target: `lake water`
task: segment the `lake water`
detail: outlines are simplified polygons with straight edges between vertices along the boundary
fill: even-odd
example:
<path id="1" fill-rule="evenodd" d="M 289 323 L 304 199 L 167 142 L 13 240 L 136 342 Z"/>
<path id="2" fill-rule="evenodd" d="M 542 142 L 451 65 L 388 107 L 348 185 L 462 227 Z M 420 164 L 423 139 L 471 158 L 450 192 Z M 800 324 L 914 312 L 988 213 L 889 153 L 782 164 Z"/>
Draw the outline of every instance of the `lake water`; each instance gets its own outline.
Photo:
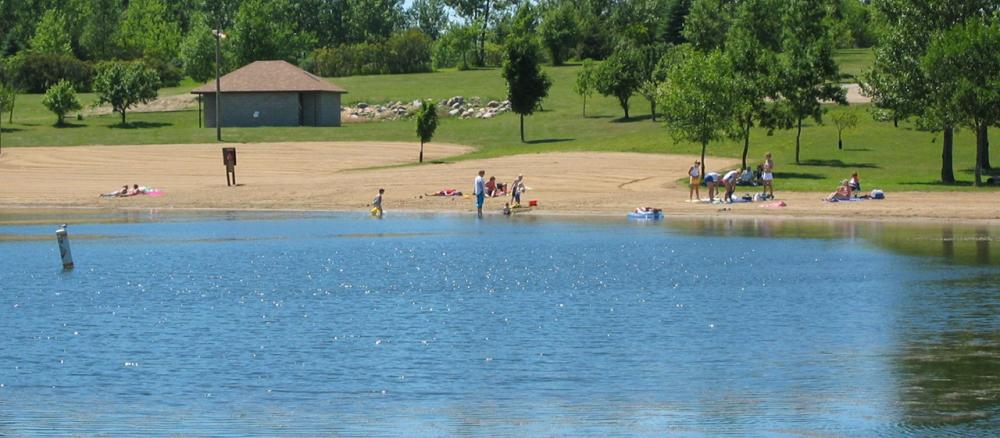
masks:
<path id="1" fill-rule="evenodd" d="M 595 218 L 474 218 L 455 215 L 391 215 L 381 221 L 354 214 L 284 213 L 161 214 L 154 212 L 78 214 L 69 228 L 77 269 L 62 273 L 53 230 L 67 213 L 0 213 L 0 293 L 0 436 L 49 435 L 624 436 L 800 436 L 995 435 L 1000 426 L 1000 231 L 995 228 L 828 222 L 669 219 L 655 224 Z"/>

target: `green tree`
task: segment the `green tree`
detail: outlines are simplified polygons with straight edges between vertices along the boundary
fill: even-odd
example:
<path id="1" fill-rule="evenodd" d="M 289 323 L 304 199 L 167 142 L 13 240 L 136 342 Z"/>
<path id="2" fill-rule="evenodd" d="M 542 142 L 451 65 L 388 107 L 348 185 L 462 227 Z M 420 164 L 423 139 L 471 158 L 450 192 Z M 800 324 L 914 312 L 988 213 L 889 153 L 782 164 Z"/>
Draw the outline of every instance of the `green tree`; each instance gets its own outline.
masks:
<path id="1" fill-rule="evenodd" d="M 416 114 L 417 122 L 417 134 L 420 140 L 419 162 L 422 163 L 423 159 L 424 143 L 431 141 L 438 126 L 437 107 L 432 101 L 423 101 Z"/>
<path id="2" fill-rule="evenodd" d="M 545 73 L 540 68 L 538 56 L 539 49 L 534 39 L 527 37 L 521 37 L 508 41 L 502 74 L 507 83 L 508 95 L 512 111 L 518 114 L 520 119 L 520 140 L 525 143 L 524 132 L 524 116 L 533 114 L 542 100 L 548 95 L 548 91 L 551 86 L 551 81 Z"/>
<path id="3" fill-rule="evenodd" d="M 457 66 L 459 70 L 468 70 L 470 67 L 470 56 L 475 56 L 477 27 L 470 25 L 465 25 L 453 24 L 441 38 L 436 42 L 434 59 L 437 66 L 442 67 L 448 67 Z"/>
<path id="4" fill-rule="evenodd" d="M 748 168 L 747 160 L 750 144 L 751 130 L 756 124 L 772 130 L 783 123 L 783 127 L 790 127 L 777 111 L 777 107 L 769 103 L 778 99 L 778 72 L 776 67 L 778 58 L 777 52 L 780 48 L 780 22 L 773 17 L 773 11 L 779 8 L 780 0 L 746 0 L 738 5 L 733 12 L 733 19 L 727 35 L 724 52 L 733 67 L 734 77 L 734 84 L 737 90 L 734 111 L 738 128 L 733 137 L 743 141 L 742 168 Z"/>
<path id="5" fill-rule="evenodd" d="M 583 98 L 583 116 L 586 117 L 586 108 L 587 98 L 593 95 L 596 90 L 596 77 L 597 69 L 592 59 L 584 59 L 582 68 L 579 71 L 574 86 L 574 92 Z"/>
<path id="6" fill-rule="evenodd" d="M 844 131 L 855 128 L 858 124 L 859 119 L 857 114 L 854 111 L 847 110 L 835 113 L 831 117 L 831 118 L 838 131 L 838 149 L 842 150 L 843 148 L 842 136 Z"/>
<path id="7" fill-rule="evenodd" d="M 405 23 L 405 17 L 402 5 L 402 0 L 353 0 L 345 2 L 344 22 L 347 29 L 347 41 L 351 43 L 380 43 L 387 39 Z"/>
<path id="8" fill-rule="evenodd" d="M 846 104 L 846 92 L 836 81 L 839 75 L 838 67 L 832 57 L 833 49 L 829 31 L 824 0 L 786 0 L 783 5 L 782 16 L 783 31 L 782 36 L 782 45 L 783 51 L 780 61 L 779 89 L 796 127 L 796 164 L 800 163 L 800 147 L 803 119 L 812 117 L 817 123 L 822 123 L 823 108 L 821 104 L 825 101 Z"/>
<path id="9" fill-rule="evenodd" d="M 476 65 L 484 65 L 485 57 L 485 45 L 487 37 L 487 32 L 492 22 L 496 20 L 497 11 L 501 11 L 510 6 L 513 0 L 445 0 L 445 2 L 457 15 L 463 19 L 466 25 L 476 25 L 477 34 L 474 40 L 476 51 Z"/>
<path id="10" fill-rule="evenodd" d="M 734 0 L 693 0 L 688 14 L 685 21 L 682 34 L 687 41 L 694 47 L 699 50 L 705 51 L 723 48 L 732 19 Z"/>
<path id="11" fill-rule="evenodd" d="M 199 14 L 192 19 L 192 26 L 180 47 L 179 58 L 183 65 L 184 73 L 196 81 L 203 82 L 213 77 L 215 73 L 215 38 L 205 16 Z"/>
<path id="12" fill-rule="evenodd" d="M 543 13 L 539 30 L 544 46 L 548 49 L 553 65 L 560 66 L 569 56 L 571 50 L 575 47 L 579 37 L 579 27 L 574 14 L 573 5 L 568 2 L 564 2 L 554 7 L 550 8 Z"/>
<path id="13" fill-rule="evenodd" d="M 180 26 L 175 22 L 170 20 L 167 11 L 167 7 L 163 0 L 130 0 L 118 27 L 117 38 L 118 44 L 128 58 L 133 59 L 144 58 L 161 63 L 168 63 L 176 57 L 181 39 Z"/>
<path id="14" fill-rule="evenodd" d="M 941 171 L 941 181 L 947 183 L 955 182 L 953 167 L 953 146 L 954 130 L 959 121 L 953 119 L 953 113 L 946 108 L 938 108 L 935 103 L 947 101 L 947 96 L 936 96 L 943 88 L 942 84 L 936 83 L 930 78 L 921 61 L 925 55 L 934 37 L 971 17 L 979 17 L 994 7 L 989 0 L 950 1 L 946 0 L 883 0 L 872 4 L 872 18 L 878 41 L 874 51 L 874 64 L 872 69 L 864 74 L 861 87 L 877 107 L 890 111 L 894 121 L 916 115 L 919 126 L 943 132 Z"/>
<path id="15" fill-rule="evenodd" d="M 121 17 L 121 12 L 124 8 L 121 0 L 91 0 L 86 2 L 82 16 L 83 23 L 79 42 L 83 56 L 87 59 L 96 60 L 108 60 L 119 57 L 119 48 L 115 36 Z"/>
<path id="16" fill-rule="evenodd" d="M 156 98 L 159 81 L 158 75 L 154 70 L 139 62 L 109 62 L 99 67 L 94 80 L 94 89 L 98 97 L 98 104 L 111 104 L 113 111 L 120 113 L 122 126 L 126 125 L 126 111 L 136 105 L 149 102 Z"/>
<path id="17" fill-rule="evenodd" d="M 736 87 L 733 82 L 732 67 L 726 57 L 716 50 L 708 53 L 693 51 L 681 62 L 670 67 L 666 83 L 661 87 L 659 100 L 664 104 L 662 114 L 669 132 L 676 141 L 690 141 L 701 145 L 701 174 L 705 175 L 705 154 L 708 143 L 722 139 L 733 128 Z"/>
<path id="18" fill-rule="evenodd" d="M 30 41 L 31 51 L 37 53 L 44 53 L 72 55 L 71 36 L 68 31 L 68 25 L 65 15 L 56 9 L 49 9 L 44 13 L 36 26 L 34 35 Z"/>
<path id="19" fill-rule="evenodd" d="M 618 101 L 624 112 L 624 118 L 629 120 L 629 101 L 631 97 L 638 89 L 641 81 L 640 74 L 640 67 L 641 59 L 637 49 L 626 45 L 621 45 L 600 66 L 597 71 L 597 79 L 596 83 L 598 92 L 605 96 L 614 96 Z"/>
<path id="20" fill-rule="evenodd" d="M 972 18 L 944 33 L 931 44 L 923 60 L 923 65 L 932 80 L 943 88 L 934 95 L 934 106 L 952 114 L 955 119 L 975 130 L 977 139 L 975 173 L 975 186 L 982 185 L 983 156 L 989 156 L 985 148 L 988 127 L 1000 118 L 1000 57 L 995 50 L 1000 44 L 1000 26 L 995 22 L 986 23 L 982 18 Z"/>
<path id="21" fill-rule="evenodd" d="M 294 63 L 315 44 L 315 36 L 307 32 L 297 32 L 296 23 L 287 20 L 287 1 L 245 0 L 240 5 L 235 16 L 231 34 L 231 42 L 226 46 L 231 47 L 232 55 L 237 65 L 244 65 L 257 60 L 283 60 Z"/>
<path id="22" fill-rule="evenodd" d="M 448 11 L 444 0 L 414 0 L 407 12 L 407 18 L 410 27 L 418 28 L 425 34 L 435 40 L 439 38 L 445 30 L 449 22 Z"/>
<path id="23" fill-rule="evenodd" d="M 61 80 L 46 91 L 41 102 L 43 105 L 57 116 L 56 126 L 63 126 L 65 114 L 83 108 L 77 98 L 76 92 L 71 83 L 65 80 Z"/>
<path id="24" fill-rule="evenodd" d="M 652 121 L 656 122 L 658 88 L 665 81 L 669 65 L 673 60 L 672 58 L 665 60 L 667 53 L 667 46 L 660 44 L 649 44 L 638 49 L 639 61 L 639 65 L 640 69 L 638 73 L 639 83 L 637 90 L 650 104 Z M 665 61 L 665 65 L 660 64 Z"/>
<path id="25" fill-rule="evenodd" d="M 688 42 L 683 33 L 684 26 L 686 19 L 690 12 L 691 6 L 691 0 L 672 0 L 668 9 L 668 14 L 666 19 L 663 37 L 663 41 L 667 43 L 676 45 Z"/>
<path id="26" fill-rule="evenodd" d="M 3 119 L 2 114 L 8 111 L 13 111 L 15 91 L 13 86 L 8 83 L 4 82 L 0 84 L 0 154 L 2 154 L 2 135 L 3 131 L 2 124 Z"/>

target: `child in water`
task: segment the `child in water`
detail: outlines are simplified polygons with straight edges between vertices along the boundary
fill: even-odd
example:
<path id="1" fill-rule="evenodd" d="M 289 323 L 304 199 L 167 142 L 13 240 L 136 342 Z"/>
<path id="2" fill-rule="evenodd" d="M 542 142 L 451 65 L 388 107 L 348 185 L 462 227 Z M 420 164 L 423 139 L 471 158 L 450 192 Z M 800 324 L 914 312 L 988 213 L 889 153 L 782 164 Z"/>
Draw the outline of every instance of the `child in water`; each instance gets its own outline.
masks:
<path id="1" fill-rule="evenodd" d="M 371 211 L 372 216 L 376 217 L 381 218 L 383 214 L 382 203 L 382 199 L 384 192 L 384 188 L 380 188 L 377 195 L 375 197 L 372 202 L 373 207 Z"/>

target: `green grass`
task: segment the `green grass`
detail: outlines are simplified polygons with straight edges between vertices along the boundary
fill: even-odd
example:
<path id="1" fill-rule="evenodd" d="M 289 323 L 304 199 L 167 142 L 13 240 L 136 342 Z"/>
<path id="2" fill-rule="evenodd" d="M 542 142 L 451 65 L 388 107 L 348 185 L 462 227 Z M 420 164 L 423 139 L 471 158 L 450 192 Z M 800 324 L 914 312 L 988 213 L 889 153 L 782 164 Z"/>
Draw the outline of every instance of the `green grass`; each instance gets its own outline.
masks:
<path id="1" fill-rule="evenodd" d="M 845 83 L 851 83 L 858 82 L 860 76 L 863 71 L 870 69 L 874 61 L 874 54 L 872 48 L 864 48 L 862 49 L 842 49 L 837 51 L 834 56 L 834 60 L 838 63 L 840 70 L 842 81 Z"/>
<path id="2" fill-rule="evenodd" d="M 830 112 L 850 110 L 862 112 L 860 127 L 845 133 L 845 150 L 838 150 L 835 126 L 808 123 L 802 134 L 802 165 L 794 165 L 794 131 L 779 131 L 770 137 L 762 130 L 753 130 L 749 163 L 757 165 L 768 150 L 775 155 L 778 190 L 830 191 L 841 180 L 857 169 L 866 188 L 880 187 L 889 190 L 968 190 L 974 158 L 974 137 L 968 129 L 956 133 L 955 174 L 965 184 L 943 185 L 936 183 L 940 170 L 940 136 L 916 130 L 911 124 L 901 123 L 899 128 L 873 121 L 863 107 L 829 107 Z M 698 154 L 700 145 L 673 142 L 662 123 L 650 121 L 648 103 L 638 96 L 632 100 L 631 120 L 622 120 L 622 111 L 614 99 L 596 96 L 588 101 L 588 117 L 583 118 L 581 98 L 571 92 L 578 66 L 546 68 L 554 84 L 541 112 L 526 118 L 527 143 L 518 142 L 518 118 L 510 113 L 491 120 L 442 120 L 433 141 L 466 144 L 477 149 L 454 160 L 495 157 L 514 154 L 560 151 L 617 151 Z M 13 126 L 4 122 L 4 146 L 37 146 L 103 144 L 213 143 L 216 135 L 214 129 L 198 128 L 197 110 L 157 113 L 133 113 L 127 117 L 133 128 L 119 128 L 117 115 L 89 117 L 82 121 L 70 120 L 74 127 L 54 128 L 52 115 L 40 105 L 40 95 L 21 95 L 18 99 Z M 344 103 L 366 102 L 377 103 L 389 100 L 442 99 L 456 95 L 500 100 L 505 94 L 505 85 L 497 68 L 462 72 L 452 71 L 406 75 L 345 77 L 330 79 L 349 90 Z M 223 136 L 227 143 L 249 142 L 382 140 L 389 141 L 416 141 L 414 120 L 350 124 L 337 128 L 292 127 L 284 128 L 223 128 Z M 742 142 L 726 141 L 709 145 L 709 155 L 739 157 Z M 180 94 L 196 84 L 189 83 L 168 91 Z M 93 95 L 82 95 L 82 101 L 93 102 Z M 720 170 L 708 159 L 709 168 Z"/>

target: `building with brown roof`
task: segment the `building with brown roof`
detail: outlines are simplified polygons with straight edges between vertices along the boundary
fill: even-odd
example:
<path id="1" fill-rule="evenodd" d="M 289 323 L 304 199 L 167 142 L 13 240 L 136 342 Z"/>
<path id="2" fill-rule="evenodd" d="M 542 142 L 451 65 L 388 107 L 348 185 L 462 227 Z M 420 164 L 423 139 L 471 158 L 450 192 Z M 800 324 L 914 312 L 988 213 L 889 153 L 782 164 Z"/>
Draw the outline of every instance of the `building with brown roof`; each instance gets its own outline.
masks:
<path id="1" fill-rule="evenodd" d="M 220 92 L 222 126 L 236 127 L 267 126 L 340 126 L 341 96 L 346 90 L 284 61 L 256 61 L 221 77 Z M 214 80 L 192 90 L 191 93 L 200 95 L 204 103 L 204 127 L 216 127 L 216 84 Z"/>

